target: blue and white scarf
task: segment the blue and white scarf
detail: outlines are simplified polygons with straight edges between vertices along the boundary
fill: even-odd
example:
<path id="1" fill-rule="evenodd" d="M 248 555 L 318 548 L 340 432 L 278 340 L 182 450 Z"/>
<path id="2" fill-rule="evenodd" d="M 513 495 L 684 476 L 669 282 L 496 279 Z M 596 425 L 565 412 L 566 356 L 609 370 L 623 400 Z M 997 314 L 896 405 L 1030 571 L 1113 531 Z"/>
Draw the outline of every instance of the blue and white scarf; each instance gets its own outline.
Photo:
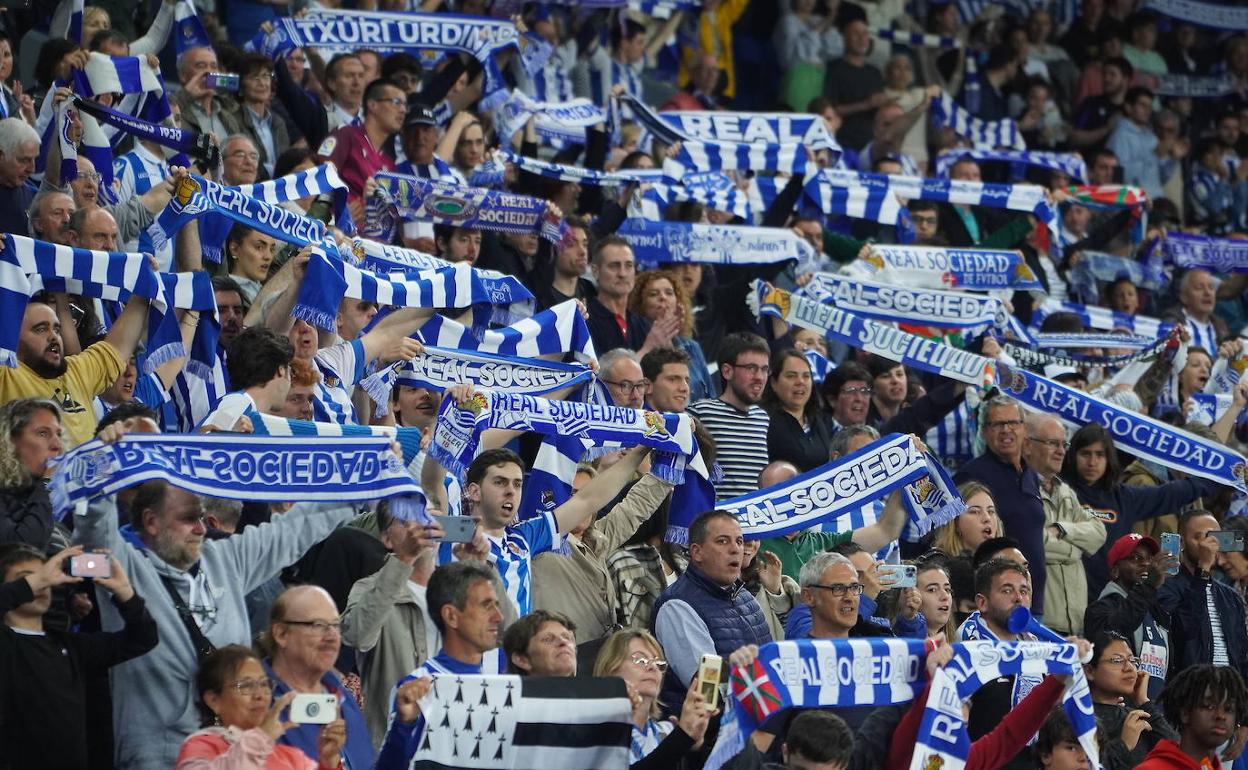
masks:
<path id="1" fill-rule="evenodd" d="M 1248 466 L 1241 455 L 1217 442 L 1208 440 L 1025 370 L 997 364 L 999 386 L 1003 392 L 1019 400 L 1025 407 L 1053 414 L 1074 428 L 1093 423 L 1104 425 L 1119 449 L 1139 458 L 1244 491 L 1248 491 Z"/>
<path id="2" fill-rule="evenodd" d="M 1036 347 L 1050 349 L 1122 348 L 1136 350 L 1141 350 L 1155 346 L 1159 340 L 1138 335 L 1127 335 L 1108 333 L 1036 333 L 1029 336 Z"/>
<path id="3" fill-rule="evenodd" d="M 171 159 L 171 165 L 189 165 L 185 155 L 192 154 L 202 158 L 210 158 L 214 149 L 209 137 L 188 129 L 182 129 L 150 122 L 113 109 L 98 103 L 75 97 L 72 102 L 79 110 L 141 141 L 149 141 L 174 150 L 178 155 Z"/>
<path id="4" fill-rule="evenodd" d="M 245 194 L 238 189 L 224 186 L 191 173 L 179 183 L 173 197 L 147 229 L 155 248 L 160 248 L 189 221 L 207 214 L 222 214 L 234 221 L 283 241 L 303 245 L 320 245 L 326 236 L 326 227 L 322 222 Z M 205 255 L 210 261 L 221 262 L 221 248 L 205 244 Z"/>
<path id="5" fill-rule="evenodd" d="M 382 172 L 374 176 L 379 187 L 389 195 L 403 218 L 460 227 L 515 234 L 537 234 L 553 243 L 559 243 L 564 229 L 563 221 L 551 213 L 546 200 L 513 193 L 462 186 L 411 176 Z"/>
<path id="6" fill-rule="evenodd" d="M 992 328 L 1003 330 L 1014 328 L 1013 319 L 999 298 L 963 292 L 908 288 L 905 284 L 891 284 L 829 273 L 815 273 L 810 282 L 797 293 L 877 321 L 896 321 L 977 332 Z"/>
<path id="7" fill-rule="evenodd" d="M 452 399 L 447 399 L 440 408 L 429 451 L 430 456 L 455 475 L 462 476 L 476 454 L 481 432 L 487 428 L 538 432 L 544 435 L 574 437 L 589 445 L 604 446 L 612 449 L 641 445 L 667 453 L 668 463 L 660 463 L 661 456 L 654 457 L 651 473 L 672 484 L 682 482 L 686 460 L 699 451 L 689 415 L 640 410 L 607 405 L 555 400 L 533 396 L 476 389 L 468 404 L 462 408 Z"/>
<path id="8" fill-rule="evenodd" d="M 705 111 L 658 112 L 659 117 L 687 141 L 697 141 L 779 145 L 801 144 L 815 150 L 826 149 L 841 153 L 841 147 L 831 135 L 823 118 L 819 115 L 803 113 L 760 113 Z"/>
<path id="9" fill-rule="evenodd" d="M 796 175 L 806 174 L 808 155 L 804 145 L 795 143 L 782 144 L 691 141 L 682 142 L 676 157 L 665 160 L 663 166 L 665 181 L 674 184 L 682 184 L 689 174 L 704 171 L 766 171 Z"/>
<path id="10" fill-rule="evenodd" d="M 1147 316 L 1123 314 L 1104 307 L 1047 299 L 1033 311 L 1032 330 L 1038 330 L 1045 318 L 1054 313 L 1070 313 L 1078 316 L 1086 328 L 1106 331 L 1123 330 L 1139 336 L 1155 339 L 1169 333 L 1174 324 Z"/>
<path id="11" fill-rule="evenodd" d="M 460 308 L 480 304 L 491 304 L 497 299 L 501 305 L 532 298 L 530 296 L 502 296 L 500 286 L 487 287 L 480 275 L 465 263 L 454 264 L 442 269 L 417 273 L 412 277 L 383 276 L 354 266 L 318 250 L 311 256 L 292 315 L 320 328 L 333 330 L 339 306 L 344 298 L 363 300 L 376 303 L 380 306 L 438 308 Z"/>
<path id="12" fill-rule="evenodd" d="M 892 43 L 914 47 L 922 47 L 940 49 L 955 49 L 964 47 L 964 43 L 955 36 L 947 36 L 885 28 L 878 28 L 873 31 L 873 35 L 879 39 L 888 40 Z"/>
<path id="13" fill-rule="evenodd" d="M 416 336 L 426 345 L 496 354 L 514 357 L 534 358 L 556 354 L 572 353 L 578 361 L 586 362 L 597 357 L 588 328 L 575 300 L 568 300 L 501 329 L 484 330 L 479 333 L 445 316 L 435 315 L 418 330 Z"/>
<path id="14" fill-rule="evenodd" d="M 623 186 L 636 182 L 657 182 L 663 177 L 661 169 L 622 169 L 610 172 L 578 167 L 546 161 L 521 155 L 501 148 L 495 154 L 495 158 L 512 164 L 524 171 L 546 178 L 572 182 L 585 186 Z"/>
<path id="15" fill-rule="evenodd" d="M 872 244 L 870 255 L 853 263 L 849 273 L 861 272 L 892 284 L 933 289 L 956 289 L 986 291 L 1005 289 L 1014 290 L 1039 290 L 1043 287 L 1019 252 L 1010 250 L 966 249 L 932 246 L 905 246 Z"/>
<path id="16" fill-rule="evenodd" d="M 194 3 L 190 0 L 177 0 L 175 8 L 175 19 L 173 33 L 175 45 L 175 52 L 179 55 L 192 48 L 199 47 L 212 47 L 212 42 L 198 16 Z"/>
<path id="17" fill-rule="evenodd" d="M 705 770 L 717 770 L 743 750 L 751 734 L 775 714 L 790 708 L 848 708 L 906 704 L 919 695 L 927 682 L 926 659 L 927 648 L 924 640 L 893 638 L 853 638 L 849 639 L 807 639 L 773 642 L 760 646 L 757 658 L 747 667 L 732 667 L 729 683 L 732 697 L 726 699 L 725 710 L 716 744 L 705 764 Z"/>
<path id="18" fill-rule="evenodd" d="M 905 488 L 903 499 L 909 515 L 905 539 L 915 543 L 933 529 L 954 518 L 966 509 L 947 473 L 933 455 L 918 450 L 911 435 L 890 434 L 845 457 L 839 458 L 780 484 L 718 503 L 716 509 L 728 512 L 736 517 L 747 540 L 777 537 L 834 521 L 846 532 L 873 523 L 863 518 L 862 510 L 896 489 Z M 688 526 L 702 511 L 672 511 L 667 540 L 671 540 L 672 527 Z"/>
<path id="19" fill-rule="evenodd" d="M 559 144 L 584 144 L 586 140 L 586 129 L 606 121 L 606 116 L 602 109 L 584 97 L 565 102 L 538 102 L 519 90 L 513 90 L 508 98 L 495 109 L 495 116 L 498 138 L 503 145 L 510 145 L 516 133 L 522 130 L 529 119 L 536 116 L 535 129 L 539 137 L 552 140 Z"/>
<path id="20" fill-rule="evenodd" d="M 812 348 L 804 351 L 803 354 L 811 368 L 812 380 L 815 384 L 822 384 L 825 380 L 828 374 L 835 368 L 827 358 L 816 350 Z"/>
<path id="21" fill-rule="evenodd" d="M 756 315 L 780 318 L 790 324 L 813 330 L 858 349 L 910 366 L 972 385 L 987 387 L 996 381 L 996 363 L 990 359 L 902 331 L 898 329 L 786 291 L 773 288 L 760 280 L 756 280 L 746 302 Z"/>
<path id="22" fill-rule="evenodd" d="M 383 437 L 399 444 L 402 451 L 404 464 L 409 465 L 423 451 L 421 447 L 423 436 L 420 429 L 411 427 L 378 425 L 351 425 L 329 422 L 318 422 L 287 418 L 257 412 L 248 414 L 252 419 L 253 431 L 256 435 L 280 437 Z"/>
<path id="23" fill-rule="evenodd" d="M 1140 6 L 1140 10 L 1150 9 L 1167 16 L 1216 30 L 1234 30 L 1243 31 L 1248 30 L 1248 8 L 1222 4 L 1201 2 L 1197 0 L 1143 0 Z"/>
<path id="24" fill-rule="evenodd" d="M 1089 689 L 1075 645 L 1027 642 L 973 641 L 953 645 L 954 657 L 950 663 L 937 669 L 932 681 L 910 768 L 916 770 L 940 766 L 944 770 L 961 770 L 965 765 L 971 744 L 962 715 L 962 705 L 982 686 L 1004 676 L 1026 676 L 1041 677 L 1046 674 L 1070 676 L 1063 697 L 1063 708 L 1082 747 L 1088 756 L 1093 768 L 1100 769 L 1095 715 Z"/>
<path id="25" fill-rule="evenodd" d="M 631 217 L 622 224 L 616 233 L 629 242 L 639 263 L 651 264 L 674 263 L 747 264 L 770 264 L 791 260 L 812 260 L 816 257 L 813 247 L 789 229 L 728 225 L 717 225 L 670 221 L 656 222 Z"/>
<path id="26" fill-rule="evenodd" d="M 3 309 L 0 313 L 0 365 L 17 366 L 16 353 L 26 307 L 31 295 L 41 290 L 64 291 L 110 301 L 124 301 L 133 293 L 153 303 L 149 322 L 153 329 L 147 359 L 148 372 L 160 364 L 185 353 L 176 325 L 163 323 L 169 305 L 162 282 L 144 254 L 90 250 L 49 243 L 6 232 L 0 258 L 0 294 L 3 298 Z"/>
<path id="27" fill-rule="evenodd" d="M 212 497 L 273 502 L 310 501 L 366 501 L 398 495 L 419 495 L 420 489 L 400 460 L 390 452 L 390 439 L 369 437 L 351 438 L 281 438 L 236 434 L 166 434 L 162 435 L 133 435 L 111 445 L 94 440 L 55 460 L 55 471 L 49 485 L 54 511 L 59 515 L 75 506 L 150 480 L 162 480 L 191 492 Z"/>
<path id="28" fill-rule="evenodd" d="M 85 70 L 73 70 L 74 92 L 83 97 L 91 97 L 101 94 L 136 94 L 164 90 L 158 71 L 152 68 L 145 56 L 113 57 L 94 51 L 89 56 Z"/>
<path id="29" fill-rule="evenodd" d="M 1248 272 L 1248 241 L 1187 234 L 1168 230 L 1162 241 L 1160 251 L 1168 263 L 1183 269 L 1203 269 L 1215 273 Z"/>
<path id="30" fill-rule="evenodd" d="M 1087 168 L 1085 160 L 1078 153 L 1066 153 L 1043 151 L 994 149 L 984 148 L 962 148 L 944 151 L 937 157 L 935 173 L 940 177 L 948 177 L 950 171 L 955 164 L 964 159 L 970 159 L 982 162 L 1004 162 L 1059 171 L 1081 184 L 1087 180 Z"/>
<path id="31" fill-rule="evenodd" d="M 1060 224 L 1055 210 L 1048 204 L 1043 187 L 1029 184 L 1004 184 L 899 176 L 826 168 L 808 177 L 804 192 L 808 199 L 826 213 L 870 218 L 885 224 L 897 224 L 902 208 L 900 200 L 928 200 L 953 204 L 984 206 L 1033 214 L 1045 223 L 1055 240 L 1060 239 Z M 864 213 L 855 213 L 844 209 L 846 203 L 832 194 L 839 188 L 855 194 Z"/>
<path id="32" fill-rule="evenodd" d="M 159 274 L 165 289 L 165 294 L 174 308 L 182 310 L 193 310 L 198 312 L 198 323 L 184 368 L 192 376 L 208 381 L 218 354 L 219 324 L 211 274 L 205 271 Z M 160 323 L 174 325 L 162 332 L 158 332 L 149 321 L 147 350 L 159 350 L 162 344 L 178 333 L 176 314 L 168 313 Z"/>
<path id="33" fill-rule="evenodd" d="M 48 33 L 49 38 L 61 38 L 69 40 L 79 46 L 88 41 L 82 41 L 83 27 L 84 0 L 61 0 L 53 14 Z"/>
<path id="34" fill-rule="evenodd" d="M 933 100 L 930 108 L 931 120 L 936 126 L 952 128 L 955 134 L 970 141 L 977 147 L 995 148 L 1004 147 L 1020 150 L 1027 150 L 1020 128 L 1014 120 L 1007 118 L 996 121 L 985 121 L 973 116 L 968 110 L 957 104 L 952 96 L 942 91 L 941 96 Z"/>
<path id="35" fill-rule="evenodd" d="M 1157 82 L 1155 92 L 1158 96 L 1196 98 L 1216 98 L 1239 92 L 1239 86 L 1236 80 L 1229 76 L 1200 76 L 1180 74 L 1153 75 Z"/>
<path id="36" fill-rule="evenodd" d="M 693 201 L 710 210 L 728 212 L 748 222 L 760 217 L 756 216 L 748 193 L 737 187 L 735 182 L 726 175 L 715 172 L 687 176 L 683 185 L 656 183 L 648 184 L 645 189 L 638 189 L 630 199 L 627 212 L 630 217 L 658 222 L 671 204 L 678 202 Z"/>

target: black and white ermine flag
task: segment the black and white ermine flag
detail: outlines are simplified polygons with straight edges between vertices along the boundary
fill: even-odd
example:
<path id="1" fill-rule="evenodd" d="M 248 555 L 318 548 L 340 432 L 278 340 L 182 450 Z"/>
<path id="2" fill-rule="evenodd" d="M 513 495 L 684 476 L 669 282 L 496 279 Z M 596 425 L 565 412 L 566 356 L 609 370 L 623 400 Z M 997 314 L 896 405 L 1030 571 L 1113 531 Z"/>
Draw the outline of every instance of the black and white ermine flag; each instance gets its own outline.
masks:
<path id="1" fill-rule="evenodd" d="M 540 678 L 512 676 L 467 676 L 445 675 L 435 677 L 430 691 L 420 704 L 425 723 L 410 770 L 441 770 L 445 768 L 497 768 L 523 770 L 625 770 L 629 763 L 629 747 L 632 733 L 631 706 L 622 678 Z"/>

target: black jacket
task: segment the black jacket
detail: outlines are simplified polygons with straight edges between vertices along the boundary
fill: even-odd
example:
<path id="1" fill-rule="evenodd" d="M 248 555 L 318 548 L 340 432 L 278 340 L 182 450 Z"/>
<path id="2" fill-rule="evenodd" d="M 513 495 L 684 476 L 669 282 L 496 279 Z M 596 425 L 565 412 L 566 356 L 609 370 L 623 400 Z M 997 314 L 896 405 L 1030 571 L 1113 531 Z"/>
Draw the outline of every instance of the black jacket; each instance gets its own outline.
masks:
<path id="1" fill-rule="evenodd" d="M 1212 663 L 1214 649 L 1210 619 L 1205 594 L 1207 586 L 1212 588 L 1213 601 L 1220 623 L 1230 664 L 1244 676 L 1248 676 L 1248 634 L 1244 601 L 1234 589 L 1218 580 L 1198 576 L 1184 565 L 1177 576 L 1169 578 L 1158 591 L 1158 599 L 1162 608 L 1170 613 L 1170 676 L 1191 665 Z"/>
<path id="2" fill-rule="evenodd" d="M 13 543 L 24 543 L 42 551 L 46 550 L 52 534 L 53 520 L 50 498 L 45 485 L 40 481 L 31 486 L 20 488 L 0 488 L 0 544 Z"/>

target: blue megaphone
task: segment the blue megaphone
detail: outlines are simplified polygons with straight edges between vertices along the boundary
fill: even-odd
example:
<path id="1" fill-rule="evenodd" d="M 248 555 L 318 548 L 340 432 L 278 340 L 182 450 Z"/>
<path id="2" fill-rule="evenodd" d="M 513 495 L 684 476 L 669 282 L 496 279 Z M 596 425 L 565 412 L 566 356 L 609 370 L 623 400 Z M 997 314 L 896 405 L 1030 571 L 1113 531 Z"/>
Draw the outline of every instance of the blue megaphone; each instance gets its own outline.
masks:
<path id="1" fill-rule="evenodd" d="M 1068 644 L 1067 640 L 1055 632 L 1035 620 L 1028 608 L 1021 606 L 1012 611 L 1008 619 L 1007 626 L 1009 631 L 1016 634 L 1028 632 L 1036 636 L 1039 640 L 1062 644 Z"/>

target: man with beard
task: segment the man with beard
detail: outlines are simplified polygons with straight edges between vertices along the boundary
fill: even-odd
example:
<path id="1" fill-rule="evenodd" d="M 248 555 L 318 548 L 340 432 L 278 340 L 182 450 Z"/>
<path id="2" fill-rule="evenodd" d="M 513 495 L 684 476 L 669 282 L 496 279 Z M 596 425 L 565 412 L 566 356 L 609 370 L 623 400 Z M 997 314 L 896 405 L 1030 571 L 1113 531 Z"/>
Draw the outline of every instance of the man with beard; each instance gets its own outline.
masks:
<path id="1" fill-rule="evenodd" d="M 769 348 L 765 339 L 750 333 L 737 333 L 725 337 L 721 343 L 718 368 L 725 388 L 718 398 L 698 401 L 687 410 L 702 423 L 713 437 L 718 451 L 717 460 L 724 472 L 723 481 L 716 487 L 717 499 L 723 500 L 756 490 L 756 481 L 769 460 L 765 451 L 770 420 L 768 414 L 758 405 L 769 374 Z"/>
<path id="2" fill-rule="evenodd" d="M 51 398 L 62 409 L 62 421 L 68 437 L 65 451 L 91 438 L 96 420 L 91 404 L 95 397 L 110 387 L 119 376 L 130 358 L 145 327 L 149 301 L 133 294 L 105 338 L 75 355 L 65 356 L 61 324 L 53 307 L 45 301 L 29 301 L 24 314 L 18 346 L 16 368 L 0 367 L 0 403 L 27 396 Z"/>

